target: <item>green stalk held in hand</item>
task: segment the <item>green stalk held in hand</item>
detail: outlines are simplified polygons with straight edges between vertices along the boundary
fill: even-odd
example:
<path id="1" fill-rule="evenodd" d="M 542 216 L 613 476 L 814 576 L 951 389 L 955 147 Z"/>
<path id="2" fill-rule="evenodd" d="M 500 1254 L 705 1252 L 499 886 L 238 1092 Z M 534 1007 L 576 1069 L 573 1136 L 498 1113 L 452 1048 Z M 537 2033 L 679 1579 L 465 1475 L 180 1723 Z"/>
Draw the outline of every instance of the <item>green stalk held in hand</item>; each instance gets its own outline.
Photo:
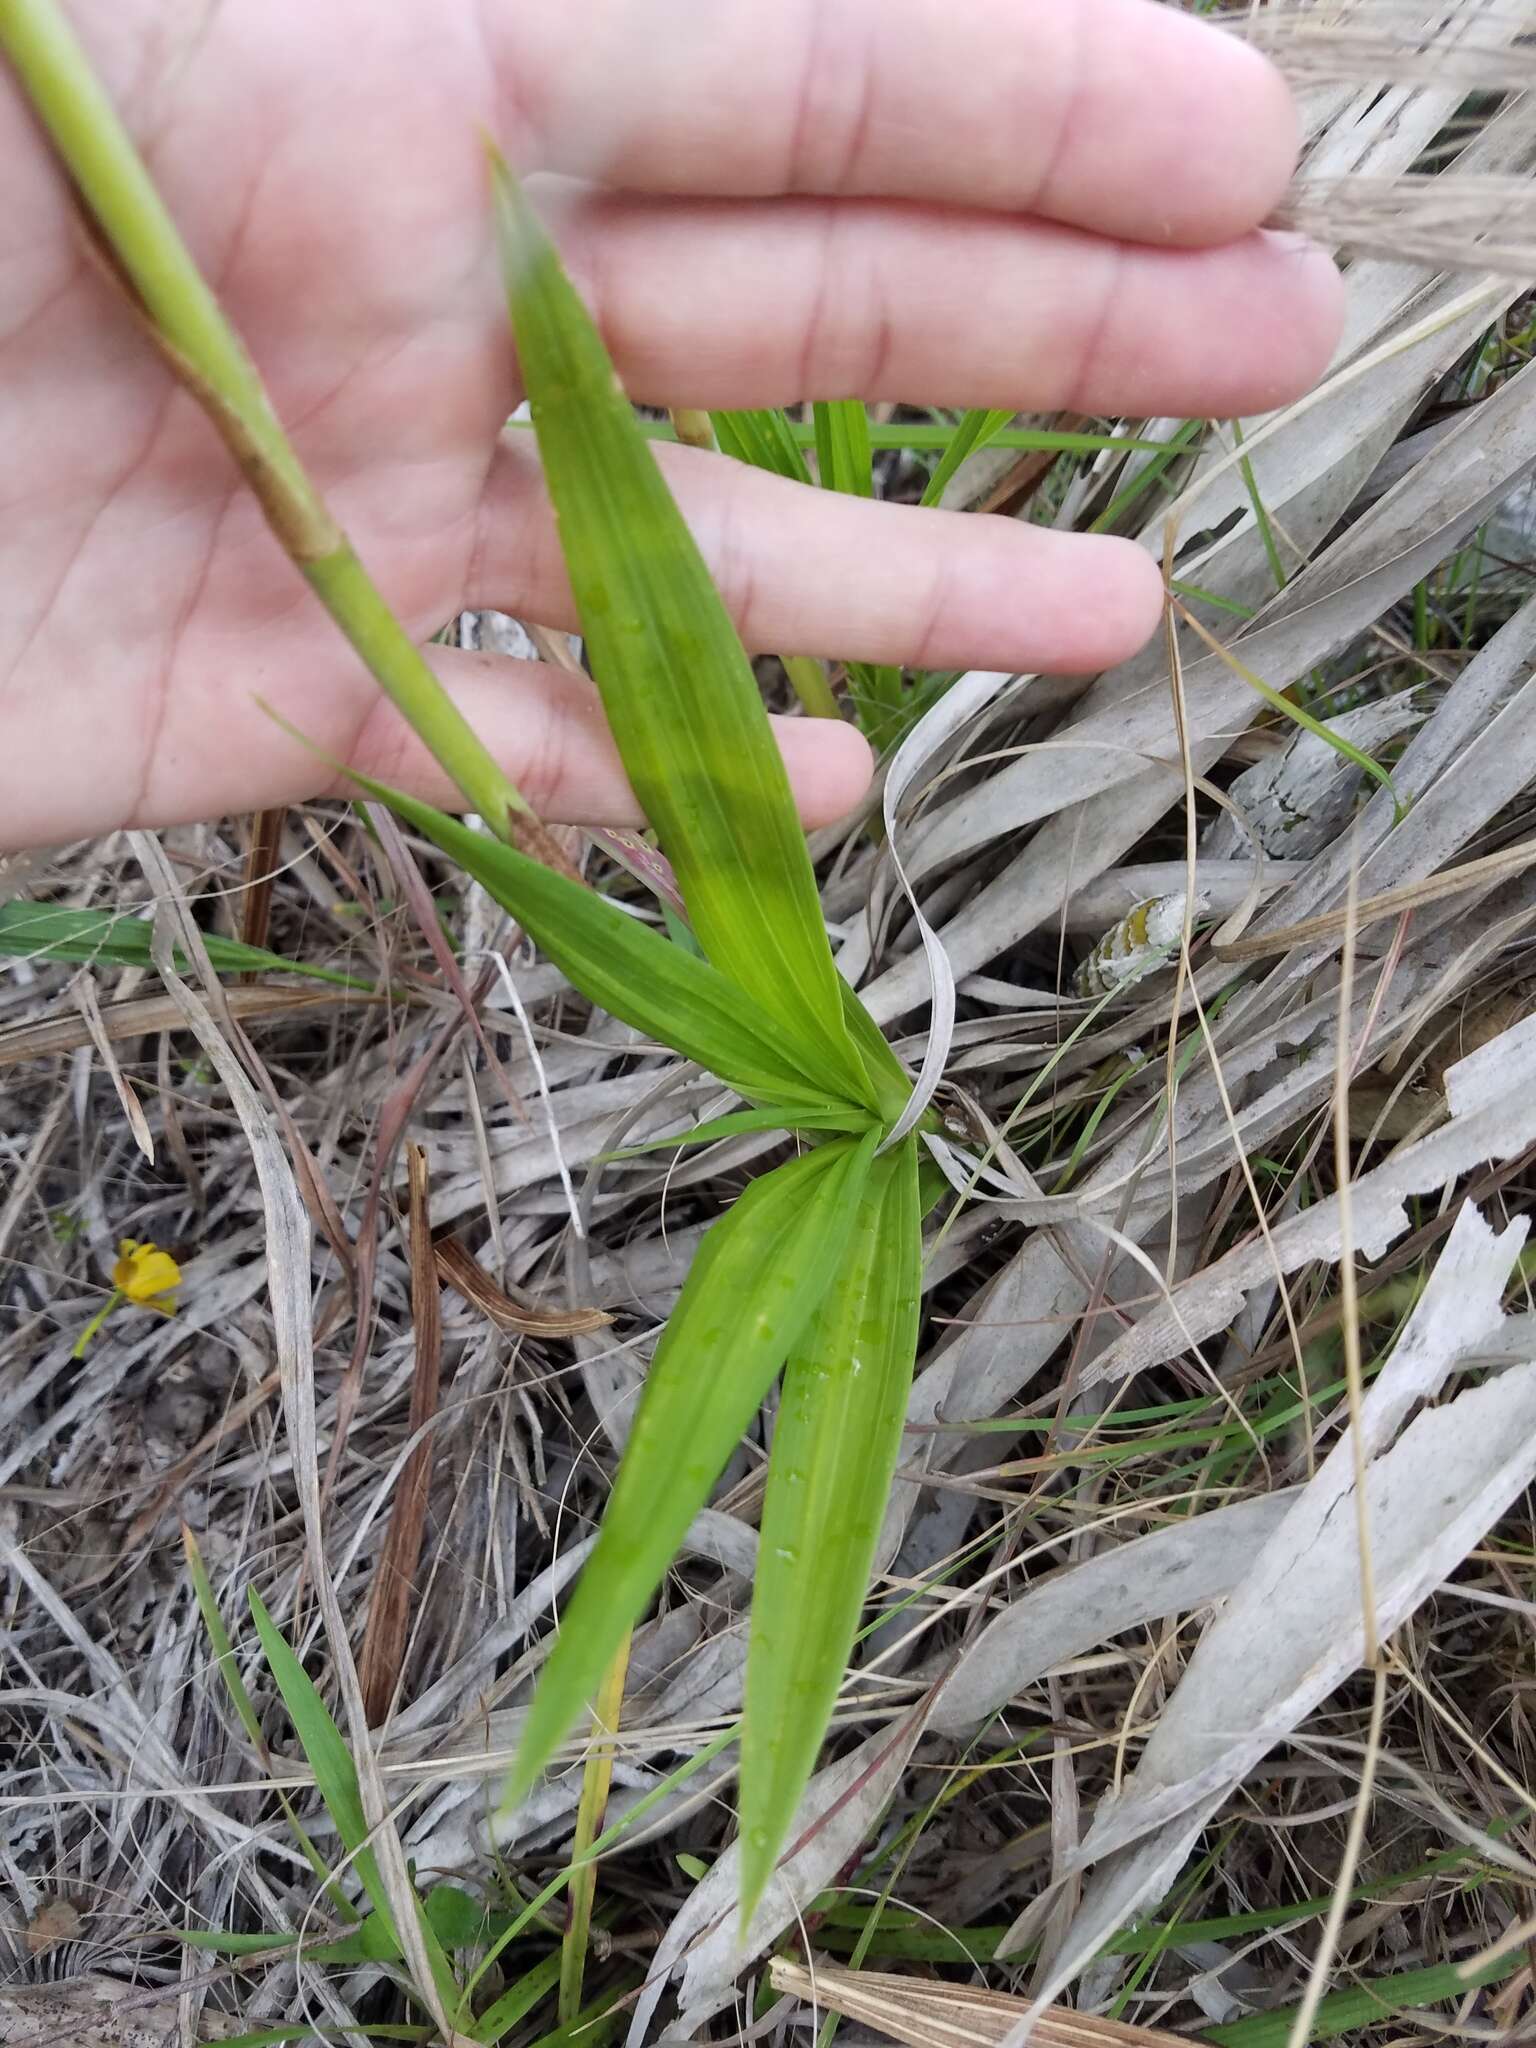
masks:
<path id="1" fill-rule="evenodd" d="M 302 465 L 277 418 L 253 364 L 188 252 L 123 124 L 55 0 L 5 0 L 0 6 L 0 44 L 70 175 L 108 265 L 172 372 L 198 401 L 245 476 L 275 536 L 380 685 L 490 829 L 546 859 L 563 860 L 554 841 L 475 733 L 378 590 Z"/>

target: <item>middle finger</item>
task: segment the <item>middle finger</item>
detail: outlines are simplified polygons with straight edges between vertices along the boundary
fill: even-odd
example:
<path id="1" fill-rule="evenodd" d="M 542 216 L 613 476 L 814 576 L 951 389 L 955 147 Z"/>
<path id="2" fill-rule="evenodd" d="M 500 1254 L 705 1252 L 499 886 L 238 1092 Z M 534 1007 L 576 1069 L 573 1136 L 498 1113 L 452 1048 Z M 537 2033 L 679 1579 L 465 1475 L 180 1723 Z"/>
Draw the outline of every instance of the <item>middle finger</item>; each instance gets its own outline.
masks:
<path id="1" fill-rule="evenodd" d="M 1260 231 L 1213 250 L 1156 250 L 1038 221 L 878 200 L 667 201 L 542 180 L 541 207 L 595 313 L 627 391 L 639 402 L 728 407 L 850 397 L 1097 414 L 1226 416 L 1267 410 L 1304 392 L 1326 366 L 1343 317 L 1340 280 L 1327 254 L 1297 237 Z"/>

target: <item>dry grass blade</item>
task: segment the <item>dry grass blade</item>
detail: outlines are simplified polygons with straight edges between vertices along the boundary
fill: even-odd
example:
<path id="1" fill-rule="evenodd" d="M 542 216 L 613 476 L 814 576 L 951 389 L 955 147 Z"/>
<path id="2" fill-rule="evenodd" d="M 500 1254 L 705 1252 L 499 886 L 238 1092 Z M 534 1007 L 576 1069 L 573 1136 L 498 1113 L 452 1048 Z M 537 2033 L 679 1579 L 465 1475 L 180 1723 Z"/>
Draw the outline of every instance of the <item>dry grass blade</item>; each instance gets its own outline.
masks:
<path id="1" fill-rule="evenodd" d="M 256 812 L 250 820 L 240 919 L 240 937 L 245 944 L 265 947 L 270 927 L 271 908 L 287 812 L 283 807 Z"/>
<path id="2" fill-rule="evenodd" d="M 159 2048 L 177 2036 L 187 1987 L 175 1984 L 137 1989 L 104 1972 L 89 1972 L 50 1985 L 20 1986 L 0 1992 L 0 2048 Z M 218 2040 L 242 2031 L 239 2023 L 212 2010 L 200 2014 L 197 2024 L 205 2040 Z"/>
<path id="3" fill-rule="evenodd" d="M 90 1038 L 111 1081 L 138 1149 L 151 1166 L 155 1163 L 155 1146 L 143 1108 L 136 1093 L 124 1075 L 114 1050 L 112 1041 L 104 1026 L 93 980 L 87 973 L 76 977 L 72 990 L 73 997 Z"/>
<path id="4" fill-rule="evenodd" d="M 505 1334 L 559 1338 L 592 1334 L 612 1325 L 613 1316 L 595 1306 L 563 1310 L 546 1307 L 535 1302 L 515 1300 L 491 1278 L 457 1238 L 437 1238 L 432 1249 L 440 1279 Z"/>
<path id="5" fill-rule="evenodd" d="M 1420 1407 L 1439 1393 L 1461 1355 L 1502 1326 L 1501 1297 L 1528 1230 L 1523 1217 L 1497 1234 L 1469 1207 L 1462 1209 L 1434 1274 L 1361 1412 L 1360 1422 L 1337 1441 L 1201 1641 L 1124 1788 L 1102 1802 L 1073 1865 L 1098 1866 L 1041 1997 L 1054 1998 L 1120 1926 L 1164 1888 L 1229 1790 L 1366 1660 L 1377 1638 L 1395 1629 L 1446 1580 L 1536 1471 L 1536 1365 L 1524 1363 L 1436 1408 Z M 1361 1468 L 1366 1474 L 1362 1517 L 1369 1534 L 1374 1595 L 1367 1604 L 1356 1523 L 1349 1510 Z"/>
<path id="6" fill-rule="evenodd" d="M 1192 1612 L 1229 1594 L 1287 1512 L 1287 1495 L 1281 1492 L 1234 1503 L 1154 1529 L 1042 1579 L 1014 1597 L 960 1653 L 939 1680 L 929 1720 L 932 1729 L 953 1734 L 980 1725 L 1051 1670 L 1136 1626 L 1170 1614 Z"/>
<path id="7" fill-rule="evenodd" d="M 1434 268 L 1494 271 L 1524 279 L 1536 274 L 1536 190 L 1528 178 L 1470 176 L 1456 181 L 1421 175 L 1376 179 L 1355 175 L 1329 179 L 1299 179 L 1269 224 L 1305 233 L 1330 246 L 1397 261 L 1417 261 Z"/>
<path id="8" fill-rule="evenodd" d="M 847 1865 L 887 1809 L 922 1731 L 924 1718 L 921 1706 L 890 1727 L 882 1727 L 812 1779 L 790 1828 L 790 1851 L 779 1863 L 743 1937 L 737 1912 L 739 1841 L 728 1848 L 674 1916 L 657 1950 L 629 2031 L 626 2048 L 640 2048 L 670 1972 L 683 1965 L 679 2003 L 687 2025 L 698 2026 L 732 2002 L 734 1982 L 746 1957 L 761 1955 L 788 1928 L 798 1924 L 807 1908 Z"/>
<path id="9" fill-rule="evenodd" d="M 969 1985 L 845 1968 L 822 1962 L 811 1968 L 784 1958 L 774 1958 L 768 1976 L 774 1990 L 798 1998 L 815 2010 L 833 2012 L 914 2048 L 995 2048 L 1030 2010 L 1030 2000 Z M 1080 2013 L 1059 2006 L 1043 2009 L 1035 2017 L 1030 2039 L 1042 2048 L 1172 2048 L 1187 2038 L 1161 2030 Z"/>
<path id="10" fill-rule="evenodd" d="M 384 999 L 344 989 L 311 989 L 255 986 L 231 988 L 225 993 L 229 1011 L 236 1019 L 251 1020 L 329 1010 L 355 1003 L 380 1003 Z M 95 1040 L 91 1029 L 79 1015 L 30 1020 L 0 1029 L 0 1068 L 71 1052 Z M 131 999 L 101 1007 L 99 1017 L 102 1035 L 112 1043 L 186 1029 L 185 1020 L 172 1002 L 161 995 Z"/>
<path id="11" fill-rule="evenodd" d="M 359 1665 L 359 1680 L 369 1726 L 378 1727 L 387 1717 L 403 1665 L 427 1516 L 435 1441 L 432 1427 L 438 1408 L 442 1346 L 438 1268 L 432 1244 L 426 1155 L 418 1144 L 407 1147 L 411 1292 L 415 1352 L 408 1425 L 412 1446 L 398 1480 L 386 1538 L 377 1566 Z"/>
<path id="12" fill-rule="evenodd" d="M 1267 52 L 1297 84 L 1450 84 L 1496 92 L 1514 92 L 1536 83 L 1536 51 L 1509 36 L 1472 32 L 1451 37 L 1444 34 L 1445 14 L 1428 9 L 1417 0 L 1357 0 L 1342 6 L 1314 0 L 1271 0 L 1271 4 L 1246 9 L 1236 31 Z M 1516 33 L 1530 21 L 1529 8 L 1518 4 L 1477 10 L 1490 32 L 1501 24 Z"/>
<path id="13" fill-rule="evenodd" d="M 1536 1019 L 1528 1017 L 1446 1070 L 1445 1083 L 1451 1116 L 1448 1124 L 1401 1147 L 1379 1166 L 1355 1177 L 1348 1202 L 1355 1247 L 1364 1256 L 1377 1259 L 1408 1228 L 1407 1197 L 1438 1191 L 1489 1160 L 1518 1157 L 1536 1138 Z M 1241 1310 L 1248 1290 L 1271 1278 L 1276 1261 L 1287 1274 L 1313 1259 L 1335 1260 L 1342 1244 L 1338 1193 L 1276 1222 L 1267 1243 L 1241 1242 L 1178 1284 L 1167 1301 L 1149 1307 L 1125 1332 L 1106 1344 L 1084 1373 L 1088 1384 L 1119 1378 L 1166 1361 L 1212 1334 Z"/>
<path id="14" fill-rule="evenodd" d="M 359 1788 L 384 1888 L 416 1988 L 450 2043 L 456 2039 L 427 1954 L 403 1849 L 385 1798 L 342 1611 L 330 1576 L 323 1538 L 314 1401 L 313 1330 L 308 1282 L 310 1223 L 291 1169 L 282 1152 L 274 1122 L 204 1001 L 177 974 L 172 960 L 178 943 L 199 966 L 206 993 L 221 1008 L 225 1001 L 166 857 L 158 844 L 136 833 L 134 842 L 163 906 L 155 930 L 155 963 L 165 986 L 227 1090 L 251 1148 L 265 1219 L 268 1281 L 283 1398 L 298 1478 L 310 1572 L 340 1684 Z"/>
<path id="15" fill-rule="evenodd" d="M 1471 889 L 1484 888 L 1526 871 L 1536 860 L 1536 841 L 1525 841 L 1501 851 L 1441 872 L 1437 875 L 1361 900 L 1357 906 L 1345 907 L 1272 931 L 1217 946 L 1219 957 L 1234 962 L 1292 952 L 1324 940 L 1342 938 L 1350 922 L 1359 928 L 1408 912 Z"/>

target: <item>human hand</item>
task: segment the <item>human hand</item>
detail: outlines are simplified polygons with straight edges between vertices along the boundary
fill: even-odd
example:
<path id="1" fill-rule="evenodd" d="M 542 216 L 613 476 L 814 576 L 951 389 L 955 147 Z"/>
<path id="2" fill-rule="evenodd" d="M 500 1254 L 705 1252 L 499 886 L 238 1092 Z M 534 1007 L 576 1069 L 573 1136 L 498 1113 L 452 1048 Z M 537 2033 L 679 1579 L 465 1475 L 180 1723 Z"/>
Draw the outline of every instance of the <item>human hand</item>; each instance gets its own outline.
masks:
<path id="1" fill-rule="evenodd" d="M 787 0 L 766 14 L 754 1 L 448 0 L 429 10 L 345 0 L 210 0 L 192 23 L 162 0 L 74 0 L 70 10 L 188 242 L 251 351 L 303 459 L 399 617 L 423 638 L 468 604 L 575 625 L 530 435 L 501 432 L 519 396 L 493 244 L 481 131 L 494 133 L 533 185 L 636 401 L 711 408 L 839 397 L 1143 414 L 1245 414 L 1296 396 L 1323 368 L 1338 329 L 1340 294 L 1331 263 L 1292 238 L 1256 232 L 1291 172 L 1295 131 L 1284 85 L 1246 48 L 1150 0 Z M 258 693 L 331 756 L 440 800 L 450 792 L 276 545 L 220 442 L 83 254 L 64 182 L 0 65 L 0 495 L 0 849 L 269 806 L 318 794 L 327 772 L 259 708 Z M 1129 654 L 1155 627 L 1161 595 L 1154 563 L 1134 544 L 817 493 L 689 448 L 663 448 L 662 462 L 750 648 L 937 666 L 1094 670 Z M 536 809 L 555 819 L 628 823 L 638 816 L 591 687 L 546 667 L 434 647 L 432 662 Z M 794 718 L 777 723 L 802 815 L 819 823 L 855 801 L 869 774 L 868 747 L 849 725 Z"/>

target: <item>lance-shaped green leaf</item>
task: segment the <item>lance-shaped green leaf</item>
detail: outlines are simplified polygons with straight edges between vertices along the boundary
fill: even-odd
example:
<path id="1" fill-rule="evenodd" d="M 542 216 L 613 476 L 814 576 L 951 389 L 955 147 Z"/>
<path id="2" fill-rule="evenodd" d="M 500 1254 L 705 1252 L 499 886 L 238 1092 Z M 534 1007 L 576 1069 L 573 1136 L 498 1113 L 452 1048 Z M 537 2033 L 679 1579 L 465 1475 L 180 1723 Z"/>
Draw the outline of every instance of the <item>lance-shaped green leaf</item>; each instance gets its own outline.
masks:
<path id="1" fill-rule="evenodd" d="M 849 1043 L 815 880 L 782 760 L 747 656 L 588 315 L 509 170 L 495 166 L 496 203 L 513 329 L 563 550 L 594 674 L 624 767 L 676 875 L 696 935 L 707 957 L 774 1019 L 790 1052 L 833 1092 L 870 1100 L 868 1076 Z"/>
<path id="2" fill-rule="evenodd" d="M 754 1587 L 740 1771 L 741 1923 L 745 1927 L 777 1858 L 821 1746 L 854 1638 L 901 1439 L 917 1336 L 921 1274 L 917 1149 L 911 1138 L 875 1161 L 863 1185 L 841 1269 L 788 1358 L 772 1446 Z"/>
<path id="3" fill-rule="evenodd" d="M 872 443 L 867 409 L 861 400 L 815 402 L 813 421 L 819 480 L 822 487 L 867 498 L 873 497 Z M 894 730 L 902 709 L 902 679 L 899 667 L 851 660 L 845 664 L 860 725 L 877 745 L 883 745 Z"/>
<path id="4" fill-rule="evenodd" d="M 808 485 L 811 481 L 810 472 L 786 416 L 780 409 L 717 410 L 709 414 L 721 451 L 753 466 Z"/>
<path id="5" fill-rule="evenodd" d="M 852 1108 L 832 1109 L 819 1105 L 785 1103 L 766 1108 L 729 1112 L 696 1125 L 680 1133 L 658 1136 L 634 1142 L 601 1156 L 607 1160 L 624 1160 L 663 1150 L 697 1146 L 740 1135 L 747 1135 L 772 1130 L 795 1130 L 861 1134 L 874 1126 L 871 1112 Z"/>
<path id="6" fill-rule="evenodd" d="M 850 1036 L 870 1078 L 882 1116 L 893 1123 L 900 1114 L 912 1090 L 912 1079 L 857 994 L 847 982 L 840 982 L 844 1013 Z"/>
<path id="7" fill-rule="evenodd" d="M 838 1138 L 758 1178 L 704 1237 L 653 1358 L 593 1555 L 586 1566 L 535 1694 L 504 1804 L 519 1801 L 593 1696 L 622 1635 L 649 1603 L 682 1539 L 842 1262 L 879 1136 L 873 1130 L 862 1139 Z"/>
<path id="8" fill-rule="evenodd" d="M 964 414 L 922 494 L 921 502 L 924 507 L 938 506 L 946 488 L 967 458 L 987 445 L 995 434 L 1006 426 L 1012 415 L 1008 409 L 971 409 Z"/>
<path id="9" fill-rule="evenodd" d="M 861 400 L 818 402 L 812 407 L 819 479 L 821 487 L 868 498 L 873 495 L 872 451 L 867 410 Z"/>
<path id="10" fill-rule="evenodd" d="M 747 1096 L 830 1107 L 815 1081 L 786 1055 L 751 1000 L 707 962 L 634 919 L 606 899 L 435 808 L 389 786 L 351 771 L 353 780 L 432 840 L 519 921 L 535 942 L 584 994 L 626 1023 L 696 1061 Z"/>
<path id="11" fill-rule="evenodd" d="M 150 968 L 153 924 L 132 914 L 13 901 L 0 905 L 0 955 L 48 960 Z M 213 967 L 219 973 L 280 972 L 302 975 L 340 986 L 370 991 L 373 983 L 210 933 L 203 940 Z M 175 956 L 178 967 L 185 973 L 187 964 L 179 952 Z"/>
<path id="12" fill-rule="evenodd" d="M 194 1533 L 184 1522 L 181 1533 L 196 1601 L 215 1654 L 215 1661 L 239 1719 L 258 1755 L 265 1761 L 268 1754 L 265 1734 L 256 1710 L 243 1681 L 233 1644 L 225 1625 Z M 303 1826 L 285 1789 L 274 1788 L 291 1833 L 327 1893 L 328 1906 L 345 1920 L 357 1920 L 356 1908 L 334 1883 L 331 1872 Z"/>
<path id="13" fill-rule="evenodd" d="M 371 1831 L 366 1820 L 356 1766 L 345 1740 L 307 1673 L 252 1587 L 247 1595 L 262 1648 L 327 1809 L 345 1848 L 351 1855 L 378 1922 L 377 1935 L 399 1953 L 398 1934 L 386 1888 L 370 1843 Z M 450 2009 L 457 2004 L 457 1989 L 446 1954 L 417 1902 L 422 1938 L 440 1999 Z"/>

